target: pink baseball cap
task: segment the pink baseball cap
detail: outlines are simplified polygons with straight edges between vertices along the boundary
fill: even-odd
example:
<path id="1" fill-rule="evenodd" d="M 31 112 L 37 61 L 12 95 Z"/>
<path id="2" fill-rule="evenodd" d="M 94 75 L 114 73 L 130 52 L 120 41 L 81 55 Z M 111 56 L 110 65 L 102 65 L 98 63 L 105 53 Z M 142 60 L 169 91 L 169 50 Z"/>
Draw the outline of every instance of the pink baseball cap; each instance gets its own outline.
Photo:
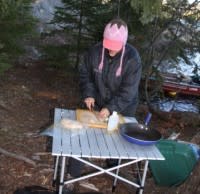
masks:
<path id="1" fill-rule="evenodd" d="M 105 28 L 103 36 L 104 37 L 103 42 L 103 44 L 104 48 L 115 51 L 117 51 L 121 50 L 124 45 L 126 44 L 128 36 L 128 31 L 127 27 L 122 25 L 119 28 L 117 24 L 108 23 Z"/>

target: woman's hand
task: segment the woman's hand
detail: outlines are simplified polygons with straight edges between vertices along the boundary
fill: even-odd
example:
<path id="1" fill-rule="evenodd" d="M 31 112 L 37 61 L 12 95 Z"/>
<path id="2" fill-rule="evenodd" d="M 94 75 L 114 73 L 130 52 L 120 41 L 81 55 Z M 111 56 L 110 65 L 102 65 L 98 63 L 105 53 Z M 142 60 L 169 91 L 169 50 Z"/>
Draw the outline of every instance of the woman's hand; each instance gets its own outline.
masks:
<path id="1" fill-rule="evenodd" d="M 85 98 L 84 103 L 85 103 L 87 108 L 90 110 L 92 110 L 92 108 L 93 108 L 95 103 L 95 99 L 91 97 L 87 97 L 89 98 Z"/>
<path id="2" fill-rule="evenodd" d="M 99 116 L 102 118 L 106 118 L 110 116 L 110 111 L 106 108 L 102 108 L 100 112 L 99 111 Z"/>

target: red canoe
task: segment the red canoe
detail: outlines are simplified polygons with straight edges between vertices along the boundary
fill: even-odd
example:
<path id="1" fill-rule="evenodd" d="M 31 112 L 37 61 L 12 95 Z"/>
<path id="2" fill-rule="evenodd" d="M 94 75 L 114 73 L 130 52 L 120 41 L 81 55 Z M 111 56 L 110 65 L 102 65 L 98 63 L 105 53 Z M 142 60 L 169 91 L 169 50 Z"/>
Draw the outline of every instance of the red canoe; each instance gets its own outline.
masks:
<path id="1" fill-rule="evenodd" d="M 200 85 L 199 80 L 198 78 L 198 83 L 193 81 L 192 77 L 185 76 L 180 74 L 164 73 L 161 74 L 161 75 L 163 82 L 162 81 L 162 86 L 163 90 L 167 92 L 171 95 L 181 94 L 188 95 L 196 96 L 200 96 Z M 150 88 L 155 86 L 156 77 L 151 77 L 150 80 Z"/>
<path id="2" fill-rule="evenodd" d="M 200 96 L 200 84 L 193 82 L 191 77 L 181 76 L 183 77 L 178 76 L 174 74 L 162 74 L 163 80 L 163 84 L 162 86 L 164 91 L 177 93 L 191 95 Z"/>

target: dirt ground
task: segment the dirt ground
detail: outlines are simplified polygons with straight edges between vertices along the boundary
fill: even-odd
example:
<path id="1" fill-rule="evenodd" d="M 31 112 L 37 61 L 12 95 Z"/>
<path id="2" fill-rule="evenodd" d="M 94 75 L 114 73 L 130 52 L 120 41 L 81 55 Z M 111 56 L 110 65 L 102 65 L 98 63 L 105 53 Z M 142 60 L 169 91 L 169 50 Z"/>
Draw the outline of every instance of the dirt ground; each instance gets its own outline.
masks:
<path id="1" fill-rule="evenodd" d="M 39 136 L 38 133 L 52 123 L 53 119 L 53 112 L 55 107 L 61 107 L 71 109 L 79 107 L 80 101 L 80 97 L 78 87 L 78 77 L 65 72 L 53 69 L 46 66 L 44 62 L 37 63 L 21 66 L 17 66 L 13 68 L 0 77 L 0 194 L 4 194 L 23 193 L 25 187 L 27 188 L 35 186 L 41 187 L 49 190 L 49 193 L 53 192 L 55 189 L 52 185 L 54 159 L 51 155 L 51 141 L 50 137 Z M 200 144 L 200 120 L 198 114 L 186 112 L 185 113 L 175 112 L 170 113 L 162 113 L 163 120 L 154 113 L 150 125 L 160 131 L 164 137 L 169 137 L 172 132 L 180 133 L 179 139 Z M 144 194 L 152 194 L 195 193 L 200 193 L 200 168 L 198 163 L 195 171 L 182 186 L 171 188 L 161 187 L 155 184 L 150 171 L 148 171 Z M 112 194 L 112 178 L 102 175 L 97 177 L 89 179 L 89 182 L 94 184 L 99 191 L 105 194 Z M 115 193 L 118 194 L 128 194 L 135 193 L 135 189 L 128 185 L 119 181 Z M 143 120 L 144 116 L 147 112 L 147 106 L 140 103 L 136 116 L 139 121 Z M 77 186 L 78 193 L 88 192 L 92 192 L 92 190 Z M 130 169 L 125 169 L 121 172 L 129 176 Z"/>

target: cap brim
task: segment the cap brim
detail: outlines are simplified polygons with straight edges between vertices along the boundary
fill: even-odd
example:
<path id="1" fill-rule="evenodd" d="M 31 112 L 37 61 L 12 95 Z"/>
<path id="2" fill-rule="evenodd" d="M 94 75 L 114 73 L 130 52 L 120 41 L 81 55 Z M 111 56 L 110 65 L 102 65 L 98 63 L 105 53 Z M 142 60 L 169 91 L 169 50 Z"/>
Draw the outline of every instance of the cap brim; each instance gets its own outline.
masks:
<path id="1" fill-rule="evenodd" d="M 107 49 L 115 51 L 120 51 L 122 49 L 123 45 L 123 43 L 119 41 L 115 41 L 104 38 L 103 42 L 103 46 Z"/>

